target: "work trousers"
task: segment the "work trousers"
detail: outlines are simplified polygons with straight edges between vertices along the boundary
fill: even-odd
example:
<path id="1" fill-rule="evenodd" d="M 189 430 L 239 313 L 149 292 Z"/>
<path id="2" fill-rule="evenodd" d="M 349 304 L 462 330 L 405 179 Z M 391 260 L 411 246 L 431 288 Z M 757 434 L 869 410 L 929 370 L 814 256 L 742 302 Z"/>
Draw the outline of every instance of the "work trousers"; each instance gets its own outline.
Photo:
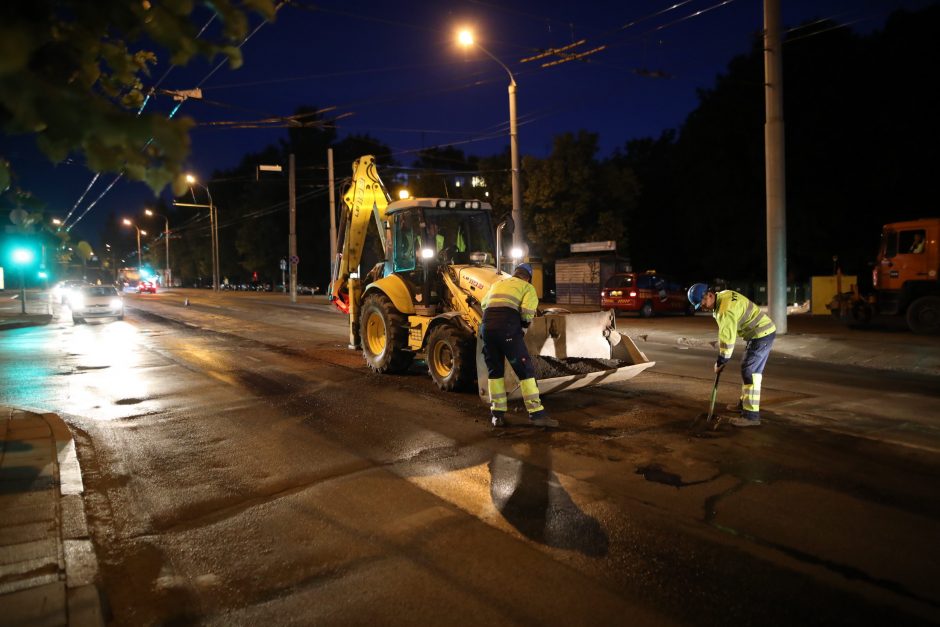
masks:
<path id="1" fill-rule="evenodd" d="M 502 314 L 489 309 L 485 313 L 481 329 L 481 335 L 483 342 L 483 354 L 489 377 L 488 389 L 491 402 L 491 412 L 505 412 L 508 408 L 508 396 L 505 385 L 505 361 L 507 360 L 519 379 L 525 407 L 529 414 L 544 410 L 540 400 L 538 388 L 535 379 L 535 369 L 525 344 L 519 313 L 511 309 Z"/>
<path id="2" fill-rule="evenodd" d="M 768 359 L 776 334 L 772 333 L 767 336 L 750 340 L 747 342 L 741 368 L 743 382 L 741 396 L 742 408 L 744 417 L 753 420 L 759 419 L 759 411 L 762 374 Z"/>

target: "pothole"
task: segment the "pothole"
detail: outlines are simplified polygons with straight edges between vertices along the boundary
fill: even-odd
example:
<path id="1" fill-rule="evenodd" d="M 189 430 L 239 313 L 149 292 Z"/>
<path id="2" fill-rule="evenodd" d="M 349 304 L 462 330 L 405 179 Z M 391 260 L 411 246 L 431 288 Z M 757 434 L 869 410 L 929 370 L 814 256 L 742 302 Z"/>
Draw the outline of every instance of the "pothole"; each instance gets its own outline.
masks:
<path id="1" fill-rule="evenodd" d="M 123 398 L 125 399 L 120 399 L 114 402 L 117 405 L 129 405 L 138 404 L 143 402 L 147 399 L 131 398 Z"/>

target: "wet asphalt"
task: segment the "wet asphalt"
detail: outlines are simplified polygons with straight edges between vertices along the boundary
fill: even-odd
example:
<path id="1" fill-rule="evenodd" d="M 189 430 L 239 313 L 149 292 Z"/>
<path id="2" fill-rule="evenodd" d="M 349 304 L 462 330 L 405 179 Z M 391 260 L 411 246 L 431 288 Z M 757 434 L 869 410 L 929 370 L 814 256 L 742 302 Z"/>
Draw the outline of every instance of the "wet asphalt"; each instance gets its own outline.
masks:
<path id="1" fill-rule="evenodd" d="M 60 412 L 74 429 L 86 487 L 86 504 L 112 623 L 333 624 L 919 624 L 940 619 L 938 581 L 938 435 L 934 378 L 773 358 L 765 376 L 765 426 L 744 432 L 725 428 L 693 438 L 687 427 L 708 402 L 710 353 L 704 350 L 643 346 L 657 366 L 630 383 L 547 398 L 546 405 L 564 426 L 555 432 L 529 427 L 517 409 L 505 431 L 488 428 L 485 409 L 473 394 L 441 395 L 419 366 L 400 378 L 370 374 L 357 354 L 346 349 L 342 320 L 330 311 L 206 299 L 187 308 L 145 297 L 129 300 L 125 322 L 75 326 L 63 316 L 47 327 L 7 331 L 0 346 L 0 403 Z M 719 404 L 737 400 L 735 376 L 723 376 Z"/>

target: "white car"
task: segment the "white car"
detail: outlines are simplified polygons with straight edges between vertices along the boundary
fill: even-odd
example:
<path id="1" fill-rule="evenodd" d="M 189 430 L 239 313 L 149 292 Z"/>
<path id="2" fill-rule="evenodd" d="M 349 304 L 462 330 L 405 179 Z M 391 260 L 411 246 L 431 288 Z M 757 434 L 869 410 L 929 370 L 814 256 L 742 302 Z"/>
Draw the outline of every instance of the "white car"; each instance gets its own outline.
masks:
<path id="1" fill-rule="evenodd" d="M 53 290 L 54 298 L 58 299 L 61 304 L 67 304 L 72 293 L 87 285 L 86 281 L 76 280 L 66 280 L 60 282 L 54 286 Z"/>
<path id="2" fill-rule="evenodd" d="M 83 324 L 87 319 L 104 318 L 114 318 L 122 321 L 124 317 L 124 306 L 122 298 L 113 286 L 86 286 L 73 291 L 69 303 L 72 313 L 72 319 L 75 324 Z"/>

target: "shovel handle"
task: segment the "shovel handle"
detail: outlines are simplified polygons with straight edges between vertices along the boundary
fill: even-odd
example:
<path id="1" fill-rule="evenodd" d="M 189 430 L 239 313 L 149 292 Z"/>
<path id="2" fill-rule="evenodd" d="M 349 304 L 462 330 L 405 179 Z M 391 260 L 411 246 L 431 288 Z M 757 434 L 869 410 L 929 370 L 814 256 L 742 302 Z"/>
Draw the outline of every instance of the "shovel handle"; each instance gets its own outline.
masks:
<path id="1" fill-rule="evenodd" d="M 712 392 L 711 394 L 709 410 L 707 418 L 707 422 L 710 422 L 713 416 L 715 403 L 716 401 L 718 385 L 721 373 L 723 368 L 718 370 L 716 374 L 715 380 Z"/>

